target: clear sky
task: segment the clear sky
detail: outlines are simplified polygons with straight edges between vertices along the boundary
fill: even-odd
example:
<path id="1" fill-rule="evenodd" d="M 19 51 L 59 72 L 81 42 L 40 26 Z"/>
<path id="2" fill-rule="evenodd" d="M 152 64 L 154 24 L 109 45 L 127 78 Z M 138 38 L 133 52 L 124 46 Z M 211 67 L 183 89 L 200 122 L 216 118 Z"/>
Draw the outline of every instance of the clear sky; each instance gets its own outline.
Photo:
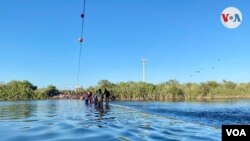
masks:
<path id="1" fill-rule="evenodd" d="M 87 0 L 86 7 L 84 37 L 84 46 L 82 54 L 82 59 L 80 77 L 81 85 L 85 87 L 96 84 L 100 79 L 107 79 L 113 82 L 128 81 L 140 81 L 142 78 L 142 66 L 141 61 L 142 57 L 147 57 L 147 81 L 153 83 L 157 83 L 166 81 L 170 79 L 176 79 L 182 83 L 187 82 L 199 82 L 211 80 L 220 81 L 224 79 L 239 82 L 250 82 L 250 1 L 244 0 L 147 0 Z M 0 82 L 6 82 L 13 80 L 27 80 L 40 87 L 45 87 L 51 83 L 61 89 L 72 88 L 76 83 L 77 68 L 79 48 L 79 44 L 77 40 L 80 34 L 81 22 L 82 0 L 0 0 Z M 237 7 L 242 12 L 243 18 L 242 24 L 237 28 L 232 30 L 226 28 L 221 24 L 220 15 L 223 9 L 230 6 Z"/>

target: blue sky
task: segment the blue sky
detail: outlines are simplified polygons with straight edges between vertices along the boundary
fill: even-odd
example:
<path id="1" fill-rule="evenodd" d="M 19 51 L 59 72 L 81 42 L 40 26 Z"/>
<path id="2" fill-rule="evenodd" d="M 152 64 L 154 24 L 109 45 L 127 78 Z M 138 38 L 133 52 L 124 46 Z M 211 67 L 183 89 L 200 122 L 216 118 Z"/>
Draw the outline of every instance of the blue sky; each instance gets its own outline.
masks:
<path id="1" fill-rule="evenodd" d="M 226 0 L 213 1 L 209 0 L 112 0 L 87 0 L 86 7 L 84 37 L 84 45 L 82 56 L 80 79 L 81 85 L 85 87 L 96 84 L 100 79 L 107 79 L 113 82 L 128 81 L 140 81 L 142 78 L 142 66 L 140 61 L 142 57 L 146 57 L 148 61 L 147 66 L 147 81 L 153 83 L 158 83 L 166 81 L 170 79 L 176 79 L 182 83 L 189 82 L 201 82 L 211 80 L 220 81 L 224 79 L 239 82 L 249 82 L 250 78 L 250 20 L 250 1 Z M 10 0 L 0 2 L 0 82 L 6 82 L 13 80 L 27 80 L 40 87 L 45 87 L 50 84 L 56 85 L 60 89 L 72 88 L 76 83 L 77 68 L 79 48 L 79 44 L 77 40 L 80 34 L 82 2 L 81 0 Z M 232 30 L 226 28 L 221 24 L 220 15 L 224 8 L 234 6 L 241 10 L 243 17 L 243 23 L 237 28 Z M 200 70 L 200 74 L 195 72 Z"/>

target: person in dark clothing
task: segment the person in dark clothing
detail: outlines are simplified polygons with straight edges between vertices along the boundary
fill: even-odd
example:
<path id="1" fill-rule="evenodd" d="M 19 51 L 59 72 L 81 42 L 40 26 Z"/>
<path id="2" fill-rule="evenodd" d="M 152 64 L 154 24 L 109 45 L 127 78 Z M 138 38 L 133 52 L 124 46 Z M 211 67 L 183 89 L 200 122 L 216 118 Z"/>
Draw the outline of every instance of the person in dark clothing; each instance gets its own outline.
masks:
<path id="1" fill-rule="evenodd" d="M 109 103 L 110 97 L 110 93 L 106 88 L 104 91 L 106 105 L 110 104 Z"/>
<path id="2" fill-rule="evenodd" d="M 111 97 L 112 102 L 113 101 L 117 100 L 116 99 L 116 98 L 113 94 Z"/>
<path id="3" fill-rule="evenodd" d="M 88 93 L 84 93 L 83 98 L 85 102 L 86 105 L 88 105 Z"/>
<path id="4" fill-rule="evenodd" d="M 93 97 L 92 92 L 88 92 L 88 100 L 89 104 L 92 104 Z"/>

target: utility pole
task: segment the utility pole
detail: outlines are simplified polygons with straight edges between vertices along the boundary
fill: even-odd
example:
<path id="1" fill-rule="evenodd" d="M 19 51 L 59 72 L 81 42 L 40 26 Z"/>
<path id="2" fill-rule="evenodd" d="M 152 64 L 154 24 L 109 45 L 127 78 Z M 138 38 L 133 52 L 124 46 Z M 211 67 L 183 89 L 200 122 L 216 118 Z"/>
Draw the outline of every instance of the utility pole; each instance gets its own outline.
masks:
<path id="1" fill-rule="evenodd" d="M 146 67 L 145 69 L 146 65 L 146 61 L 147 62 L 146 58 L 144 58 L 140 61 L 142 61 L 142 81 L 145 82 L 146 82 L 146 69 L 145 71 Z"/>

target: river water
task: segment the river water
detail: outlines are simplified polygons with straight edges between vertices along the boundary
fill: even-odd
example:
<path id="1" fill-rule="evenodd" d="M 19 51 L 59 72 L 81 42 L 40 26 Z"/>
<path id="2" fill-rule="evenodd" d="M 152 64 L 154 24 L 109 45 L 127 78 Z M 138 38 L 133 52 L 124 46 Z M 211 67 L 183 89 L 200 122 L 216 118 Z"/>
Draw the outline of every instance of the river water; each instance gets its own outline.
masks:
<path id="1" fill-rule="evenodd" d="M 92 105 L 85 105 L 83 101 L 75 100 L 43 100 L 41 101 L 26 101 L 4 102 L 0 102 L 0 140 L 3 141 L 83 141 L 127 141 L 131 140 L 136 141 L 146 140 L 153 141 L 163 140 L 176 141 L 202 141 L 221 140 L 221 124 L 250 124 L 250 100 L 216 101 L 218 102 L 133 102 L 129 101 L 121 102 L 112 102 L 108 107 L 104 106 L 103 110 L 98 110 Z"/>

